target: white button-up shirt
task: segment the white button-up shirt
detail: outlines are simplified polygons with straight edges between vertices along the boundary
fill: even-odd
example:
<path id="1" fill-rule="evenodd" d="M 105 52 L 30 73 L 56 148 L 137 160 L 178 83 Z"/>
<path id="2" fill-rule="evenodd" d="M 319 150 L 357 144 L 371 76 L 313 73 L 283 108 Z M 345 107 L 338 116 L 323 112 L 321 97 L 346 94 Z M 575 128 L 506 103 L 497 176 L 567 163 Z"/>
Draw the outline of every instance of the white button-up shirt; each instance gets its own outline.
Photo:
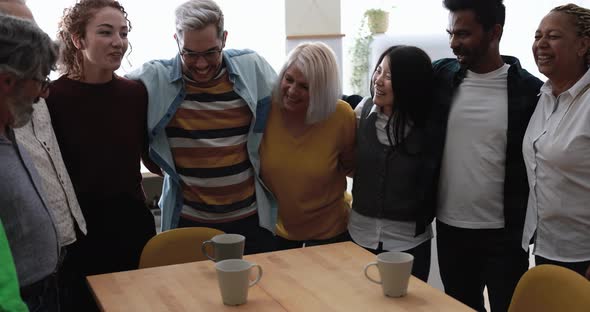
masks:
<path id="1" fill-rule="evenodd" d="M 534 254 L 556 261 L 571 262 L 590 261 L 590 93 L 587 89 L 590 82 L 590 70 L 585 75 L 572 87 L 557 97 L 553 95 L 551 82 L 546 82 L 541 89 L 541 96 L 535 111 L 530 120 L 523 142 L 523 152 L 530 189 L 522 245 L 524 249 L 528 250 L 530 240 L 536 232 Z"/>
<path id="2" fill-rule="evenodd" d="M 42 182 L 45 198 L 57 230 L 60 246 L 67 246 L 76 240 L 74 221 L 81 231 L 86 235 L 86 224 L 74 191 L 73 186 L 63 160 L 51 123 L 51 119 L 45 101 L 41 99 L 35 106 L 31 121 L 21 128 L 14 129 L 16 139 L 19 144 L 27 150 L 33 160 Z"/>
<path id="3" fill-rule="evenodd" d="M 425 232 L 415 237 L 415 233 L 416 223 L 408 221 L 396 221 L 365 216 L 358 213 L 352 209 L 350 216 L 348 228 L 350 235 L 356 243 L 366 248 L 377 249 L 380 242 L 382 242 L 383 250 L 392 251 L 407 251 L 419 245 L 433 237 L 432 226 L 431 224 L 427 226 Z M 387 137 L 386 128 L 387 121 L 389 117 L 381 112 L 377 105 L 373 105 L 368 116 L 372 114 L 377 114 L 377 118 L 375 122 L 377 138 L 381 144 L 389 146 L 389 141 Z M 367 98 L 366 98 L 354 108 L 358 124 Z M 406 128 L 406 134 L 409 133 L 410 128 Z M 392 132 L 389 134 L 393 137 Z"/>

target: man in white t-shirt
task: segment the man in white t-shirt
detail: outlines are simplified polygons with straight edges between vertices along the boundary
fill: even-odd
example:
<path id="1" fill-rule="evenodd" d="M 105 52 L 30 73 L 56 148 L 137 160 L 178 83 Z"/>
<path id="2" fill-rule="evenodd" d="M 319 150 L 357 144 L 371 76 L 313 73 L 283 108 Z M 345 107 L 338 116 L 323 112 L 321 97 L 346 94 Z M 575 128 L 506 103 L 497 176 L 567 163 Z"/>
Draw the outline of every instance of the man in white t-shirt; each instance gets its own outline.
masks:
<path id="1" fill-rule="evenodd" d="M 520 243 L 527 202 L 528 187 L 521 149 L 522 139 L 536 102 L 541 82 L 522 68 L 517 58 L 500 55 L 499 48 L 505 17 L 505 8 L 501 0 L 444 0 L 444 5 L 449 11 L 449 24 L 450 46 L 457 58 L 435 61 L 434 66 L 437 81 L 438 115 L 443 121 L 440 135 L 444 136 L 438 193 L 437 222 L 437 240 L 440 271 L 446 293 L 479 311 L 484 311 L 483 289 L 487 286 L 492 311 L 507 311 L 516 284 L 528 267 L 528 255 L 520 247 Z"/>

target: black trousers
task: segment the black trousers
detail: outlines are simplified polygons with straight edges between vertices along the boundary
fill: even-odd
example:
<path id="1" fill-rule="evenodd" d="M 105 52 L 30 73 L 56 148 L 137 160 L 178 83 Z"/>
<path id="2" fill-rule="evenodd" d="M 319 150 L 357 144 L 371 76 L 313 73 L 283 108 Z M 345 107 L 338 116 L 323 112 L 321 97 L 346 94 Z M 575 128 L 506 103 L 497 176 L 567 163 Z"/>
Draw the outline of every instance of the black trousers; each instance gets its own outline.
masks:
<path id="1" fill-rule="evenodd" d="M 586 270 L 588 269 L 590 265 L 590 261 L 574 262 L 564 262 L 552 260 L 539 256 L 535 256 L 535 265 L 550 264 L 560 266 L 574 271 L 585 277 Z"/>
<path id="2" fill-rule="evenodd" d="M 230 233 L 243 235 L 246 239 L 244 254 L 252 254 L 272 251 L 274 248 L 273 233 L 259 226 L 259 221 L 258 214 L 254 214 L 254 215 L 235 221 L 224 223 L 204 223 L 198 222 L 182 217 L 180 218 L 178 227 L 206 227 L 218 229 L 226 233 Z"/>
<path id="3" fill-rule="evenodd" d="M 528 253 L 521 248 L 521 235 L 502 229 L 468 229 L 452 227 L 437 220 L 437 238 L 438 258 L 441 277 L 446 293 L 451 296 L 478 311 L 485 311 L 483 293 L 484 287 L 487 286 L 491 310 L 495 312 L 503 312 L 507 311 L 515 288 L 520 278 L 528 270 Z"/>
<path id="4" fill-rule="evenodd" d="M 316 246 L 335 243 L 348 241 L 352 241 L 348 231 L 346 231 L 336 236 L 328 239 L 320 240 L 304 240 L 300 241 L 296 240 L 289 240 L 281 237 L 277 235 L 275 238 L 275 250 L 282 250 L 298 248 L 304 247 Z"/>
<path id="5" fill-rule="evenodd" d="M 411 249 L 403 251 L 410 254 L 414 256 L 414 259 L 412 269 L 412 275 L 427 283 L 429 275 L 431 262 L 431 240 L 427 240 L 421 244 Z M 362 247 L 376 255 L 388 251 L 383 249 L 381 241 L 378 248 L 374 249 Z"/>
<path id="6" fill-rule="evenodd" d="M 87 236 L 78 231 L 77 241 L 71 245 L 66 247 L 67 252 L 58 276 L 60 289 L 60 298 L 62 311 L 69 312 L 88 312 L 99 311 L 86 282 L 86 276 L 91 275 L 137 269 L 141 253 L 148 240 L 155 235 L 155 225 L 153 216 L 143 201 L 127 195 L 120 195 L 106 199 L 90 199 L 79 196 L 79 201 L 87 223 Z"/>
<path id="7" fill-rule="evenodd" d="M 60 312 L 58 289 L 57 274 L 54 273 L 32 284 L 20 288 L 21 297 L 27 306 L 30 312 Z"/>

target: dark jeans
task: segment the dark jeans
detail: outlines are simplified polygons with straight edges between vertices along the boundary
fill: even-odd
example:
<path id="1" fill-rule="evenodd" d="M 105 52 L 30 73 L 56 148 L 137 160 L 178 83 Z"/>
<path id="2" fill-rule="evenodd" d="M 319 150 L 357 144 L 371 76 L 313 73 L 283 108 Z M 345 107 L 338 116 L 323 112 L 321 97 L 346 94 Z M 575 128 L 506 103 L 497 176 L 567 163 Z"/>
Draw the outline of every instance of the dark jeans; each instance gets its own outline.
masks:
<path id="1" fill-rule="evenodd" d="M 535 256 L 535 261 L 536 265 L 549 264 L 560 266 L 574 271 L 580 274 L 585 277 L 586 270 L 588 269 L 590 265 L 590 261 L 574 262 L 564 262 L 556 261 L 541 257 L 542 256 Z"/>
<path id="2" fill-rule="evenodd" d="M 224 223 L 202 223 L 181 217 L 179 221 L 178 227 L 206 227 L 218 229 L 226 233 L 230 233 L 243 235 L 246 239 L 244 254 L 252 254 L 273 251 L 273 234 L 269 231 L 259 226 L 258 214 L 254 214 L 254 215 L 235 221 Z"/>
<path id="3" fill-rule="evenodd" d="M 446 293 L 474 309 L 480 311 L 485 311 L 483 293 L 484 287 L 487 286 L 491 309 L 492 311 L 503 312 L 507 311 L 515 288 L 520 278 L 528 270 L 528 253 L 521 248 L 521 235 L 502 229 L 468 229 L 452 227 L 437 220 L 437 240 L 438 258 L 441 277 Z"/>
<path id="4" fill-rule="evenodd" d="M 58 286 L 56 274 L 51 274 L 43 279 L 32 284 L 20 288 L 21 297 L 27 306 L 30 312 L 56 312 L 60 311 L 59 302 Z"/>
<path id="5" fill-rule="evenodd" d="M 283 238 L 277 235 L 275 238 L 275 250 L 282 250 L 298 248 L 315 246 L 328 244 L 348 241 L 352 241 L 348 231 L 346 231 L 332 238 L 323 240 L 306 240 L 302 241 L 290 240 Z"/>
<path id="6" fill-rule="evenodd" d="M 431 260 L 431 240 L 427 240 L 421 244 L 411 249 L 403 251 L 410 254 L 414 256 L 414 259 L 412 269 L 412 274 L 416 277 L 425 282 L 427 282 L 429 275 Z M 362 247 L 376 255 L 388 251 L 383 249 L 381 241 L 378 248 L 374 249 Z"/>

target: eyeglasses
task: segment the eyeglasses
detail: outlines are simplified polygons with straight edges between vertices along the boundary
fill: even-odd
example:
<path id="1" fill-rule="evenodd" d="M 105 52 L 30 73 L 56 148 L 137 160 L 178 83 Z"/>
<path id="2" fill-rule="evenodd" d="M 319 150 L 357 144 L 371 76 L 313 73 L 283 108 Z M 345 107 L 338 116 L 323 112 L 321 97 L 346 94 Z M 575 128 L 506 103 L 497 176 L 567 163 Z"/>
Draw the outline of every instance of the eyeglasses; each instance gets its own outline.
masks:
<path id="1" fill-rule="evenodd" d="M 203 52 L 196 52 L 188 51 L 181 49 L 178 40 L 177 44 L 179 51 L 179 53 L 185 62 L 192 63 L 198 61 L 199 57 L 203 57 L 207 63 L 213 63 L 217 62 L 222 51 L 220 48 Z"/>
<path id="2" fill-rule="evenodd" d="M 50 77 L 45 77 L 41 79 L 39 78 L 32 78 L 32 80 L 37 81 L 40 85 L 40 92 L 42 93 L 46 92 L 48 88 L 51 81 L 49 78 Z"/>

